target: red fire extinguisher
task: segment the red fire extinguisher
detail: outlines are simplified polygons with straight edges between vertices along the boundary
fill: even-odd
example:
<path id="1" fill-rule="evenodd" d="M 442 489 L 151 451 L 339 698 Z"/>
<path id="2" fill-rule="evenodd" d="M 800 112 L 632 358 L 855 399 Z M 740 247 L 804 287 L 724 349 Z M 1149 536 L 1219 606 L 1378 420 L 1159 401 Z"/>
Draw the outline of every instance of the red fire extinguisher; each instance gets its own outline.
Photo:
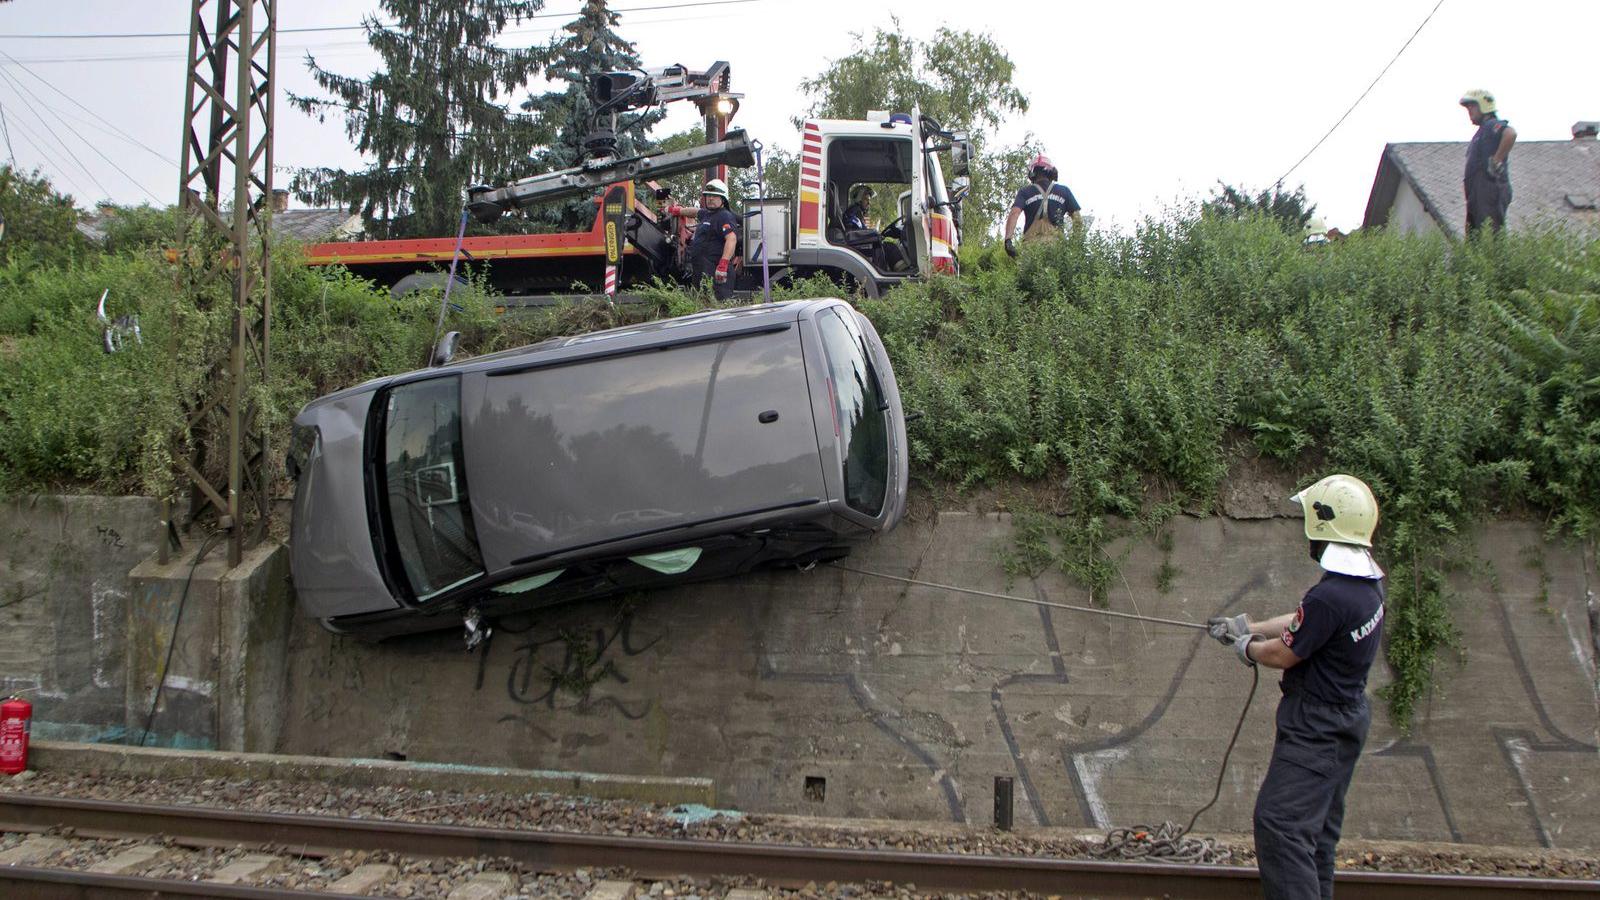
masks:
<path id="1" fill-rule="evenodd" d="M 29 701 L 13 695 L 0 704 L 0 773 L 14 775 L 26 771 L 33 705 Z"/>

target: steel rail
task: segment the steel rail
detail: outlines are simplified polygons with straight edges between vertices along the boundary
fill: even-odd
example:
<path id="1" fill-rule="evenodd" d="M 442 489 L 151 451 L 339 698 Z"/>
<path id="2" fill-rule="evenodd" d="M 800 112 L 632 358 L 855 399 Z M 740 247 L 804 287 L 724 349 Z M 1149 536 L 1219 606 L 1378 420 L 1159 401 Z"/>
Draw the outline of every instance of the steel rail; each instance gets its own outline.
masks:
<path id="1" fill-rule="evenodd" d="M 330 893 L 132 876 L 121 876 L 70 870 L 15 866 L 0 868 L 0 896 L 10 900 L 156 900 L 160 898 L 217 898 L 221 900 L 308 900 L 338 896 Z"/>
<path id="2" fill-rule="evenodd" d="M 346 850 L 381 850 L 426 857 L 497 857 L 551 870 L 585 867 L 625 867 L 643 876 L 741 876 L 781 883 L 883 881 L 953 891 L 1022 890 L 1067 896 L 1146 897 L 1157 893 L 1190 898 L 1234 898 L 1259 892 L 1257 870 L 1240 866 L 1210 866 L 830 848 L 683 839 L 626 837 L 242 811 L 190 806 L 159 806 L 5 793 L 0 795 L 0 831 L 37 831 L 67 826 L 83 837 L 145 837 L 158 834 L 204 844 L 269 844 L 309 853 L 331 853 Z M 1477 898 L 1600 898 L 1600 880 L 1590 880 L 1350 871 L 1337 874 L 1339 895 L 1347 900 L 1413 900 L 1424 897 Z"/>

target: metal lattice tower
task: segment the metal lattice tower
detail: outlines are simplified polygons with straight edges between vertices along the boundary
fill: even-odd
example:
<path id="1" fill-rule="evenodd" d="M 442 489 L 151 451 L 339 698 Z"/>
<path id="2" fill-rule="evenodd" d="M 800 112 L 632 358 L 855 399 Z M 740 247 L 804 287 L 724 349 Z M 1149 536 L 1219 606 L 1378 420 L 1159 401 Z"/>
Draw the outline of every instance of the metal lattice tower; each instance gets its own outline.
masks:
<path id="1" fill-rule="evenodd" d="M 187 421 L 189 450 L 175 455 L 192 488 L 188 519 L 211 514 L 228 535 L 230 567 L 238 564 L 245 549 L 264 537 L 270 508 L 267 439 L 251 390 L 267 382 L 270 362 L 272 151 L 277 0 L 192 0 L 179 204 L 188 224 L 178 258 L 184 289 L 200 303 L 202 287 L 222 278 L 231 281 L 232 321 L 227 357 L 210 361 L 201 394 L 191 400 Z M 214 454 L 226 453 L 219 466 Z M 170 502 L 164 517 L 171 522 Z"/>

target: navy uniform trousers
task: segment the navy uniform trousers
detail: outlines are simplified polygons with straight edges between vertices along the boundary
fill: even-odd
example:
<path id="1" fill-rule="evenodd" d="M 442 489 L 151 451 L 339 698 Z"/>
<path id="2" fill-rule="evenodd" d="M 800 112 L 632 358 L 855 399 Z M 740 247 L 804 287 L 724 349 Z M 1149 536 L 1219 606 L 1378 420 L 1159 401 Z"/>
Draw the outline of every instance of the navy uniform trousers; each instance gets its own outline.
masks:
<path id="1" fill-rule="evenodd" d="M 1269 770 L 1258 794 L 1254 817 L 1254 834 L 1264 897 L 1268 900 L 1312 900 L 1332 897 L 1336 846 L 1341 832 L 1346 793 L 1370 726 L 1371 710 L 1364 696 L 1357 704 L 1326 706 L 1294 690 L 1283 695 L 1276 716 L 1276 739 Z"/>

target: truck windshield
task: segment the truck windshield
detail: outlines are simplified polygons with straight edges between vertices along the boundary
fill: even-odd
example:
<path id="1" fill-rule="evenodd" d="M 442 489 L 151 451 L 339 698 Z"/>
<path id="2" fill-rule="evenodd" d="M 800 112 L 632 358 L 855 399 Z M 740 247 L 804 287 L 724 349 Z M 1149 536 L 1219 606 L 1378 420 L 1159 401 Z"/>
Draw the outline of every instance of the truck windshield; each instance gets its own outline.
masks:
<path id="1" fill-rule="evenodd" d="M 388 393 L 384 429 L 384 475 L 388 514 L 398 553 L 407 579 L 418 601 L 424 601 L 483 574 L 483 563 L 470 511 L 462 454 L 459 375 L 400 385 Z"/>
<path id="2" fill-rule="evenodd" d="M 871 516 L 877 516 L 882 511 L 887 487 L 889 456 L 886 404 L 868 353 L 864 336 L 857 325 L 833 309 L 818 316 L 818 325 L 827 356 L 843 463 L 843 474 L 846 502 L 852 508 Z"/>

